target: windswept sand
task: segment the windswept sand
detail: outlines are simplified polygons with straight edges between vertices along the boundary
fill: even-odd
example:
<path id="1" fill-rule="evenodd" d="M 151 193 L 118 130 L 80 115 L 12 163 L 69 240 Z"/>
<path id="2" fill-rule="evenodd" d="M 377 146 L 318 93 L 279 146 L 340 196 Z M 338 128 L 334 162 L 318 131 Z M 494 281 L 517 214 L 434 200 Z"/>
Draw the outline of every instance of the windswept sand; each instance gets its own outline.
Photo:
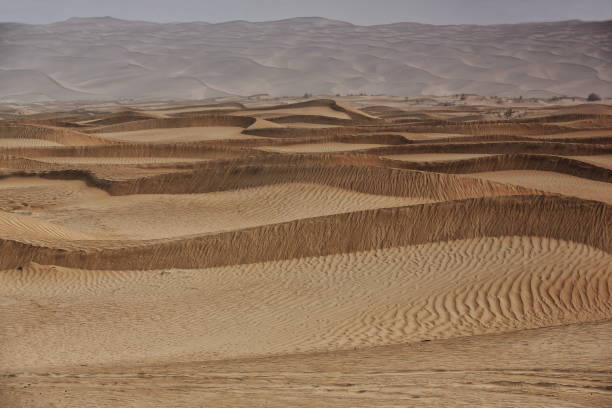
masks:
<path id="1" fill-rule="evenodd" d="M 32 217 L 94 236 L 100 239 L 123 239 L 142 240 L 186 236 L 205 233 L 227 231 L 280 223 L 300 219 L 379 208 L 395 207 L 427 203 L 432 200 L 420 198 L 381 196 L 350 191 L 321 185 L 296 183 L 275 185 L 235 191 L 198 194 L 146 195 L 142 194 L 106 198 L 83 204 L 79 203 L 35 212 Z M 166 217 L 162 214 L 172 214 Z"/>
<path id="2" fill-rule="evenodd" d="M 70 114 L 38 112 L 0 125 L 0 135 L 20 143 L 0 147 L 0 406 L 9 408 L 86 407 L 407 407 L 607 407 L 612 405 L 612 228 L 612 179 L 610 142 L 604 133 L 587 140 L 593 129 L 610 130 L 605 105 L 525 109 L 524 117 L 494 121 L 499 106 L 411 108 L 402 100 L 389 107 L 375 97 L 363 111 L 330 100 L 284 101 L 268 106 L 250 101 L 193 106 L 151 103 L 131 107 L 70 110 Z"/>
<path id="3" fill-rule="evenodd" d="M 492 181 L 516 185 L 565 195 L 578 197 L 587 200 L 594 200 L 604 202 L 612 205 L 612 185 L 608 183 L 581 178 L 570 175 L 553 172 L 525 170 L 512 170 L 508 171 L 502 171 L 475 173 L 469 176 L 476 177 Z"/>
<path id="4" fill-rule="evenodd" d="M 607 168 L 612 170 L 612 153 L 607 155 L 603 155 L 583 156 L 576 156 L 572 157 L 572 158 L 599 166 Z"/>
<path id="5" fill-rule="evenodd" d="M 185 163 L 200 162 L 210 160 L 205 158 L 190 158 L 154 157 L 86 157 L 78 156 L 76 157 L 37 157 L 35 160 L 50 163 L 79 165 L 82 164 L 116 164 L 120 165 L 143 164 L 170 164 Z"/>
<path id="6" fill-rule="evenodd" d="M 250 111 L 248 110 L 237 113 L 238 115 L 256 117 L 266 119 L 287 116 L 293 115 L 320 116 L 342 119 L 352 119 L 346 112 L 335 110 L 325 106 L 305 106 L 307 107 L 293 108 L 286 108 L 280 107 L 268 110 L 264 109 Z"/>
<path id="7" fill-rule="evenodd" d="M 299 144 L 280 146 L 274 146 L 262 147 L 261 150 L 282 153 L 316 153 L 335 152 L 363 150 L 386 146 L 379 144 L 370 144 L 348 143 L 314 143 L 312 144 Z"/>
<path id="8" fill-rule="evenodd" d="M 239 127 L 212 127 L 200 127 L 167 129 L 153 129 L 123 132 L 115 132 L 100 134 L 101 137 L 129 142 L 137 142 L 142 143 L 147 142 L 168 143 L 191 142 L 210 140 L 243 139 L 253 138 L 242 134 L 243 129 Z"/>
<path id="9" fill-rule="evenodd" d="M 405 22 L 383 25 L 363 26 L 316 17 L 296 18 L 264 22 L 233 21 L 214 24 L 191 22 L 187 24 L 127 21 L 110 17 L 78 18 L 42 25 L 12 23 L 3 25 L 3 56 L 7 56 L 0 72 L 0 100 L 17 101 L 121 100 L 121 108 L 126 109 L 127 100 L 176 100 L 172 107 L 156 103 L 146 109 L 159 114 L 188 113 L 192 108 L 187 105 L 212 97 L 212 110 L 222 110 L 231 95 L 254 95 L 244 101 L 250 115 L 271 116 L 279 113 L 258 110 L 269 96 L 316 94 L 323 95 L 374 95 L 372 105 L 381 105 L 380 100 L 390 95 L 415 95 L 426 101 L 431 95 L 467 95 L 459 102 L 466 103 L 481 95 L 523 98 L 521 103 L 532 97 L 585 96 L 594 91 L 604 97 L 612 96 L 612 72 L 609 52 L 610 26 L 608 21 L 568 21 L 491 25 L 433 25 Z M 448 105 L 440 105 L 436 117 L 442 119 L 462 118 L 474 112 L 449 112 Z M 342 116 L 332 112 L 311 109 L 288 111 L 284 114 Z"/>
<path id="10" fill-rule="evenodd" d="M 579 322 L 587 316 L 593 320 L 605 319 L 611 305 L 610 254 L 582 245 L 549 239 L 511 237 L 457 241 L 330 256 L 198 270 L 120 271 L 82 271 L 57 267 L 30 266 L 21 271 L 3 271 L 1 284 L 6 324 L 1 338 L 3 345 L 3 367 L 10 372 L 57 369 L 65 366 L 92 365 L 143 365 L 349 349 L 550 326 Z M 40 306 L 31 302 L 31 298 L 40 299 L 50 314 L 43 326 L 37 326 Z"/>
<path id="11" fill-rule="evenodd" d="M 13 138 L 0 138 L 0 148 L 7 147 L 33 147 L 56 146 L 60 146 L 62 144 L 51 141 L 39 139 L 19 138 L 21 139 Z"/>
<path id="12" fill-rule="evenodd" d="M 491 156 L 484 154 L 462 154 L 442 153 L 438 154 L 434 153 L 435 154 L 408 154 L 390 155 L 385 157 L 390 159 L 397 160 L 415 162 L 445 161 L 450 160 L 465 160 L 470 159 Z"/>

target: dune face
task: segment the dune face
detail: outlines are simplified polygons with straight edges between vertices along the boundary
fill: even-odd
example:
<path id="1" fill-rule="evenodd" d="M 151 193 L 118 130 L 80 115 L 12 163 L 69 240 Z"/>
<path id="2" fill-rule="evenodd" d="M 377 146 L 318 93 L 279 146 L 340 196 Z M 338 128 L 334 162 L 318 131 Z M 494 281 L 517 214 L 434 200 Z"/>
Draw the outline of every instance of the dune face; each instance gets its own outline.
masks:
<path id="1" fill-rule="evenodd" d="M 423 407 L 609 407 L 612 403 L 612 159 L 612 107 L 598 104 L 525 108 L 521 118 L 499 118 L 507 106 L 415 107 L 404 101 L 387 106 L 377 99 L 361 110 L 331 99 L 263 106 L 245 101 L 211 105 L 137 104 L 117 109 L 104 104 L 63 112 L 39 112 L 0 120 L 0 407 L 198 407 L 202 406 Z M 79 34 L 81 20 L 54 27 Z M 353 27 L 334 23 L 319 28 L 339 32 Z M 100 56 L 112 56 L 121 49 L 99 49 Z M 184 30 L 205 30 L 207 25 L 187 25 Z M 158 26 L 138 22 L 143 33 Z M 125 22 L 110 22 L 119 31 Z M 108 29 L 106 19 L 96 29 Z"/>
<path id="2" fill-rule="evenodd" d="M 591 91 L 605 96 L 612 95 L 612 58 L 609 51 L 612 23 L 570 21 L 550 23 L 485 26 L 437 26 L 409 23 L 362 27 L 347 23 L 316 18 L 303 18 L 261 23 L 239 21 L 217 24 L 194 23 L 164 24 L 120 20 L 109 18 L 74 18 L 66 21 L 45 25 L 3 24 L 0 54 L 0 99 L 17 101 L 114 99 L 123 98 L 158 99 L 200 99 L 230 95 L 269 95 L 338 94 L 448 95 L 462 93 L 519 97 L 567 95 L 585 97 Z"/>

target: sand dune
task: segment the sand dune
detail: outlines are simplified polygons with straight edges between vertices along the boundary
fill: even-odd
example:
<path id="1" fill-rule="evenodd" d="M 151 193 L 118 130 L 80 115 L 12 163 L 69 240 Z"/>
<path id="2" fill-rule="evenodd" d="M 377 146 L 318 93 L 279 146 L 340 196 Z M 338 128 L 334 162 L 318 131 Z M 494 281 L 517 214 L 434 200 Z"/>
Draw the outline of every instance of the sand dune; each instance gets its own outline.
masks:
<path id="1" fill-rule="evenodd" d="M 235 357 L 333 350 L 435 339 L 573 323 L 583 319 L 596 320 L 609 316 L 612 309 L 610 294 L 610 254 L 585 246 L 557 240 L 516 237 L 459 241 L 348 254 L 205 270 L 172 270 L 139 272 L 96 272 L 32 265 L 21 271 L 7 271 L 2 274 L 2 294 L 9 302 L 4 307 L 8 324 L 3 332 L 3 367 L 11 371 L 50 370 L 63 366 L 115 364 L 119 365 L 158 364 Z M 44 326 L 37 327 L 38 306 L 28 301 L 30 297 L 44 299 L 46 309 L 57 310 Z M 45 349 L 52 344 L 57 351 L 50 356 Z M 21 355 L 20 361 L 10 359 L 11 355 Z M 70 306 L 59 306 L 70 298 Z M 23 340 L 25 329 L 31 333 Z"/>
<path id="2" fill-rule="evenodd" d="M 600 322 L 578 324 L 513 332 L 327 353 L 311 353 L 260 358 L 141 366 L 123 366 L 119 369 L 85 367 L 57 370 L 51 375 L 43 371 L 0 378 L 0 394 L 6 403 L 18 405 L 25 400 L 33 407 L 44 407 L 50 403 L 77 408 L 95 401 L 100 407 L 113 407 L 119 404 L 135 404 L 144 407 L 166 406 L 191 407 L 205 400 L 216 406 L 250 407 L 254 405 L 285 407 L 289 404 L 302 407 L 329 405 L 360 407 L 380 406 L 401 407 L 413 405 L 436 407 L 449 400 L 448 405 L 464 407 L 487 404 L 494 406 L 525 406 L 536 405 L 574 408 L 609 405 L 610 399 L 606 384 L 610 383 L 610 358 L 602 356 L 602 345 L 606 344 L 611 326 L 610 319 Z"/>
<path id="3" fill-rule="evenodd" d="M 611 58 L 607 49 L 610 38 L 610 22 L 567 21 L 548 23 L 483 26 L 472 25 L 436 26 L 412 23 L 402 23 L 378 26 L 362 26 L 316 18 L 253 23 L 241 21 L 213 24 L 195 23 L 185 24 L 173 23 L 163 24 L 102 18 L 84 18 L 45 25 L 3 24 L 3 41 L 0 51 L 4 57 L 0 65 L 0 99 L 9 101 L 64 100 L 116 100 L 122 98 L 153 100 L 198 100 L 236 95 L 271 95 L 275 96 L 312 94 L 425 95 L 479 94 L 517 97 L 584 96 L 596 91 L 608 97 L 612 92 Z M 263 117 L 279 115 L 262 111 L 249 113 Z M 310 108 L 299 113 L 323 114 Z M 324 116 L 346 117 L 327 111 Z"/>
<path id="4" fill-rule="evenodd" d="M 292 115 L 298 115 L 312 116 L 312 115 L 336 118 L 341 119 L 350 119 L 349 115 L 343 112 L 334 110 L 327 107 L 319 107 L 284 108 L 273 109 L 267 110 L 243 111 L 238 114 L 242 115 L 256 117 L 266 119 Z"/>
<path id="5" fill-rule="evenodd" d="M 260 150 L 283 153 L 308 153 L 331 152 L 336 152 L 360 150 L 369 149 L 383 146 L 384 145 L 370 144 L 346 143 L 315 143 L 311 144 L 298 144 L 281 146 L 265 147 L 260 148 Z"/>
<path id="6" fill-rule="evenodd" d="M 37 157 L 36 160 L 50 163 L 81 164 L 122 164 L 126 165 L 135 164 L 171 164 L 195 162 L 210 160 L 204 158 L 200 159 L 196 158 L 182 158 L 178 157 L 174 158 L 170 157 L 87 157 L 77 156 L 75 157 Z"/>
<path id="7" fill-rule="evenodd" d="M 612 155 L 593 155 L 591 156 L 576 156 L 572 158 L 599 166 L 607 168 L 612 170 Z"/>
<path id="8" fill-rule="evenodd" d="M 98 189 L 87 186 L 85 182 L 81 181 L 71 181 L 65 180 L 59 181 L 40 178 L 28 177 L 12 177 L 0 179 L 0 209 L 4 211 L 19 210 L 51 208 L 78 202 L 85 202 L 94 201 L 108 197 L 108 193 Z"/>
<path id="9" fill-rule="evenodd" d="M 434 107 L 420 111 L 402 98 L 388 107 L 380 96 L 359 110 L 338 101 L 286 99 L 269 106 L 257 98 L 207 104 L 149 102 L 128 107 L 124 105 L 63 106 L 62 112 L 7 113 L 0 126 L 0 399 L 8 407 L 302 406 L 306 407 L 505 406 L 609 407 L 612 291 L 612 178 L 609 110 L 601 105 L 523 107 L 524 116 L 502 119 L 490 112 L 499 106 Z M 501 67 L 510 57 L 488 58 L 472 56 L 461 60 L 472 67 Z M 125 56 L 123 49 L 101 47 L 100 56 Z M 450 49 L 438 49 L 436 59 L 423 58 L 423 64 L 443 61 Z M 568 66 L 549 71 L 550 78 L 566 78 Z M 293 69 L 310 69 L 316 65 L 296 58 Z M 101 19 L 93 29 L 125 24 Z M 433 76 L 414 67 L 408 70 L 424 80 Z M 84 19 L 69 24 L 78 30 Z"/>
<path id="10" fill-rule="evenodd" d="M 481 178 L 488 180 L 518 185 L 529 188 L 538 189 L 571 196 L 579 197 L 588 200 L 595 200 L 612 204 L 612 189 L 609 183 L 590 180 L 569 175 L 552 172 L 525 170 L 511 170 L 507 171 L 502 171 L 474 173 L 469 176 Z"/>
<path id="11" fill-rule="evenodd" d="M 29 138 L 0 138 L 0 147 L 30 147 L 53 146 L 61 146 L 61 144 L 52 141 L 39 139 Z"/>
<path id="12" fill-rule="evenodd" d="M 232 230 L 279 223 L 298 219 L 378 208 L 394 207 L 431 202 L 424 198 L 380 196 L 349 191 L 320 185 L 295 183 L 277 185 L 227 192 L 178 195 L 132 195 L 102 199 L 86 204 L 67 205 L 47 211 L 36 211 L 35 217 L 52 223 L 88 233 L 101 239 L 138 239 L 142 240 L 184 236 Z M 159 218 L 158 214 L 172 214 L 172 216 Z M 156 218 L 153 224 L 149 221 Z"/>
<path id="13" fill-rule="evenodd" d="M 518 196 L 502 198 L 485 198 L 364 211 L 319 217 L 213 234 L 206 234 L 171 240 L 133 241 L 113 241 L 59 240 L 53 243 L 29 235 L 0 240 L 0 248 L 7 253 L 0 263 L 3 268 L 14 268 L 32 262 L 72 267 L 81 265 L 89 269 L 116 269 L 122 265 L 128 268 L 155 269 L 173 267 L 191 268 L 203 266 L 220 266 L 359 251 L 369 248 L 381 248 L 477 237 L 524 236 L 541 236 L 583 243 L 606 251 L 610 249 L 609 235 L 610 213 L 608 204 L 557 197 Z M 583 225 L 585 230 L 575 231 L 569 223 Z M 228 254 L 222 250 L 229 246 L 240 248 Z M 439 225 L 439 218 L 446 219 L 446 224 Z M 315 237 L 327 237 L 322 241 Z M 560 224 L 560 215 L 565 223 Z"/>
<path id="14" fill-rule="evenodd" d="M 165 143 L 188 142 L 207 140 L 242 139 L 252 138 L 252 136 L 240 134 L 244 130 L 239 127 L 188 127 L 190 128 L 166 129 L 158 129 L 123 132 L 116 132 L 106 133 L 99 135 L 102 137 L 129 142 L 161 142 Z"/>
<path id="15" fill-rule="evenodd" d="M 462 160 L 475 158 L 486 157 L 490 155 L 458 153 L 460 154 L 446 153 L 441 153 L 439 154 L 409 154 L 391 155 L 386 157 L 390 159 L 396 160 L 420 162 L 440 161 L 455 160 Z"/>
<path id="16" fill-rule="evenodd" d="M 31 140 L 36 139 L 42 141 L 39 143 L 52 143 L 52 145 L 73 145 L 80 146 L 109 144 L 110 142 L 100 138 L 82 133 L 69 129 L 64 129 L 56 127 L 29 125 L 15 124 L 6 125 L 2 124 L 0 127 L 0 143 L 4 140 L 22 139 L 24 144 L 31 145 Z"/>

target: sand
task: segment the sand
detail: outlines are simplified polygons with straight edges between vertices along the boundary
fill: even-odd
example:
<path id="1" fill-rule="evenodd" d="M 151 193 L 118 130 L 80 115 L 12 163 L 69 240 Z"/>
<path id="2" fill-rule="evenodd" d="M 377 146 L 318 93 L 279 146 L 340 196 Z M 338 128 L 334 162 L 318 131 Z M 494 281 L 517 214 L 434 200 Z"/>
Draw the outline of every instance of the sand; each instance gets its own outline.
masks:
<path id="1" fill-rule="evenodd" d="M 573 156 L 572 158 L 592 164 L 598 166 L 606 168 L 612 170 L 612 155 L 595 155 L 591 156 Z"/>
<path id="2" fill-rule="evenodd" d="M 21 139 L 13 138 L 0 138 L 0 148 L 7 147 L 39 147 L 46 146 L 60 146 L 62 144 L 51 141 L 39 139 L 19 138 Z"/>
<path id="3" fill-rule="evenodd" d="M 210 160 L 203 158 L 188 158 L 156 157 L 85 157 L 80 156 L 76 157 L 37 157 L 36 160 L 49 163 L 68 164 L 73 164 L 77 165 L 82 164 L 122 164 L 126 165 L 149 164 L 163 164 L 199 162 Z"/>
<path id="4" fill-rule="evenodd" d="M 427 199 L 382 196 L 360 193 L 321 185 L 296 183 L 275 185 L 236 191 L 196 194 L 151 195 L 145 194 L 111 197 L 86 204 L 76 204 L 54 207 L 47 211 L 41 209 L 31 215 L 35 218 L 103 239 L 119 239 L 140 240 L 187 236 L 205 233 L 227 231 L 285 222 L 299 219 L 379 208 L 397 207 L 432 202 Z M 158 214 L 172 214 L 172 216 L 158 218 Z M 156 223 L 151 223 L 151 219 L 156 219 Z"/>
<path id="5" fill-rule="evenodd" d="M 372 149 L 378 147 L 386 146 L 379 144 L 370 144 L 348 143 L 317 143 L 315 144 L 299 144 L 280 146 L 271 146 L 263 147 L 259 150 L 282 153 L 315 153 L 334 152 L 351 151 Z"/>
<path id="6" fill-rule="evenodd" d="M 243 129 L 239 127 L 198 127 L 167 129 L 153 129 L 123 132 L 115 132 L 100 134 L 99 136 L 109 139 L 119 140 L 129 142 L 146 142 L 169 143 L 192 142 L 210 140 L 241 139 L 246 139 L 251 137 L 242 134 Z"/>
<path id="7" fill-rule="evenodd" d="M 503 171 L 476 173 L 469 175 L 471 176 L 493 181 L 507 183 L 535 189 L 542 190 L 565 195 L 579 197 L 586 200 L 595 200 L 607 203 L 612 205 L 612 189 L 609 183 L 591 180 L 560 173 L 543 171 L 521 170 L 511 170 L 509 171 Z"/>
<path id="8" fill-rule="evenodd" d="M 350 119 L 350 116 L 345 112 L 335 110 L 325 106 L 305 106 L 307 107 L 293 108 L 288 108 L 278 107 L 274 109 L 264 110 L 266 109 L 251 111 L 247 110 L 237 113 L 239 115 L 256 117 L 264 119 L 295 115 L 320 116 L 342 119 Z"/>
<path id="9" fill-rule="evenodd" d="M 605 106 L 526 108 L 524 118 L 491 121 L 496 104 L 473 107 L 431 107 L 419 110 L 403 99 L 372 97 L 364 112 L 336 101 L 287 99 L 264 102 L 246 98 L 231 104 L 144 103 L 122 108 L 95 105 L 38 112 L 0 122 L 0 132 L 20 143 L 0 149 L 0 407 L 34 407 L 300 407 L 609 407 L 612 403 L 612 337 L 612 178 L 609 145 L 586 140 L 592 126 L 607 126 Z M 549 141 L 550 137 L 566 133 L 578 136 Z M 419 122 L 392 122 L 413 115 Z"/>
<path id="10" fill-rule="evenodd" d="M 7 271 L 2 274 L 2 292 L 6 322 L 3 334 L 3 367 L 17 372 L 82 365 L 122 365 L 157 364 L 304 352 L 339 350 L 508 331 L 573 323 L 588 315 L 594 320 L 606 317 L 610 306 L 610 255 L 583 245 L 554 240 L 515 237 L 509 238 L 467 240 L 330 256 L 200 270 L 116 271 L 83 271 L 54 267 L 31 266 L 22 271 Z M 37 326 L 39 306 L 29 302 L 31 298 L 39 298 L 50 315 L 43 326 Z M 50 346 L 56 350 L 51 355 L 47 351 Z"/>
<path id="11" fill-rule="evenodd" d="M 483 154 L 460 154 L 442 153 L 438 154 L 434 153 L 432 154 L 404 154 L 384 156 L 384 157 L 395 160 L 414 162 L 422 162 L 441 161 L 462 160 L 466 160 L 476 158 L 487 157 L 491 155 Z"/>
<path id="12" fill-rule="evenodd" d="M 175 107 L 154 106 L 153 111 L 171 115 L 164 108 L 177 108 L 184 112 L 190 103 L 220 105 L 234 95 L 254 95 L 243 100 L 261 106 L 271 97 L 314 95 L 376 95 L 377 102 L 389 95 L 422 97 L 454 95 L 453 103 L 464 104 L 480 96 L 524 98 L 524 104 L 531 97 L 557 97 L 564 103 L 572 98 L 559 98 L 563 95 L 586 97 L 591 91 L 608 98 L 612 93 L 612 77 L 609 50 L 609 23 L 577 20 L 523 24 L 479 25 L 432 25 L 401 22 L 386 25 L 362 26 L 315 17 L 263 22 L 236 21 L 213 24 L 194 22 L 189 24 L 128 21 L 108 17 L 73 18 L 46 25 L 9 24 L 3 32 L 4 55 L 10 56 L 10 63 L 3 64 L 0 73 L 0 100 L 23 102 L 56 100 L 69 101 L 120 101 L 121 108 L 135 100 L 176 100 Z M 301 110 L 281 112 L 253 111 L 248 114 L 267 116 L 303 114 Z M 452 119 L 474 113 L 438 112 L 436 117 Z M 307 114 L 337 117 L 336 113 L 311 110 Z M 497 100 L 492 98 L 484 103 L 496 106 Z"/>
<path id="13" fill-rule="evenodd" d="M 0 379 L 1 396 L 6 403 L 18 406 L 25 400 L 32 407 L 43 407 L 52 404 L 68 407 L 83 407 L 94 401 L 100 406 L 181 407 L 197 406 L 203 401 L 218 407 L 253 406 L 283 407 L 290 406 L 370 407 L 375 406 L 401 407 L 412 406 L 437 407 L 441 404 L 460 407 L 483 406 L 509 406 L 604 407 L 609 404 L 610 358 L 602 358 L 602 346 L 608 342 L 612 322 L 605 321 L 508 333 L 335 352 L 248 359 L 201 362 L 153 366 L 123 367 L 119 370 L 101 368 L 96 370 L 85 367 L 70 371 L 58 370 L 51 375 L 44 373 L 20 374 Z"/>

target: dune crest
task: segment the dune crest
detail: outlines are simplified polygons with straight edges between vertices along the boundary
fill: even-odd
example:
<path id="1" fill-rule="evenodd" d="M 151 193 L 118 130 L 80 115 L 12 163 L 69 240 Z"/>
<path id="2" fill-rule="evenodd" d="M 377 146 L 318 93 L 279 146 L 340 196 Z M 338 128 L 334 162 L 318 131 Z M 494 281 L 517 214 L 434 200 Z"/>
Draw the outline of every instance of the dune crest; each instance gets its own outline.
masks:
<path id="1" fill-rule="evenodd" d="M 395 407 L 418 406 L 526 406 L 603 407 L 610 406 L 612 289 L 612 110 L 603 105 L 524 107 L 520 117 L 505 118 L 506 107 L 482 105 L 413 108 L 411 101 L 375 97 L 370 106 L 351 107 L 346 100 L 284 100 L 268 104 L 250 99 L 222 103 L 148 103 L 117 107 L 93 104 L 63 112 L 6 113 L 0 129 L 0 161 L 0 405 L 8 400 L 9 407 L 99 407 L 290 406 Z M 102 19 L 102 26 L 124 24 Z"/>
<path id="2" fill-rule="evenodd" d="M 45 25 L 3 24 L 0 51 L 5 58 L 0 62 L 0 100 L 23 102 L 42 100 L 116 100 L 122 98 L 154 100 L 191 100 L 267 94 L 274 96 L 311 94 L 430 95 L 474 94 L 519 97 L 585 96 L 596 91 L 607 96 L 612 94 L 612 58 L 608 50 L 612 22 L 563 21 L 550 23 L 439 26 L 411 23 L 403 23 L 375 26 L 361 26 L 322 19 L 298 19 L 254 23 L 239 21 L 215 24 L 177 23 L 160 24 L 135 21 L 90 19 L 84 18 Z M 345 120 L 354 116 L 308 106 L 298 114 Z M 268 119 L 269 112 L 248 110 L 248 114 Z M 218 102 L 209 108 L 223 110 L 233 107 Z"/>

